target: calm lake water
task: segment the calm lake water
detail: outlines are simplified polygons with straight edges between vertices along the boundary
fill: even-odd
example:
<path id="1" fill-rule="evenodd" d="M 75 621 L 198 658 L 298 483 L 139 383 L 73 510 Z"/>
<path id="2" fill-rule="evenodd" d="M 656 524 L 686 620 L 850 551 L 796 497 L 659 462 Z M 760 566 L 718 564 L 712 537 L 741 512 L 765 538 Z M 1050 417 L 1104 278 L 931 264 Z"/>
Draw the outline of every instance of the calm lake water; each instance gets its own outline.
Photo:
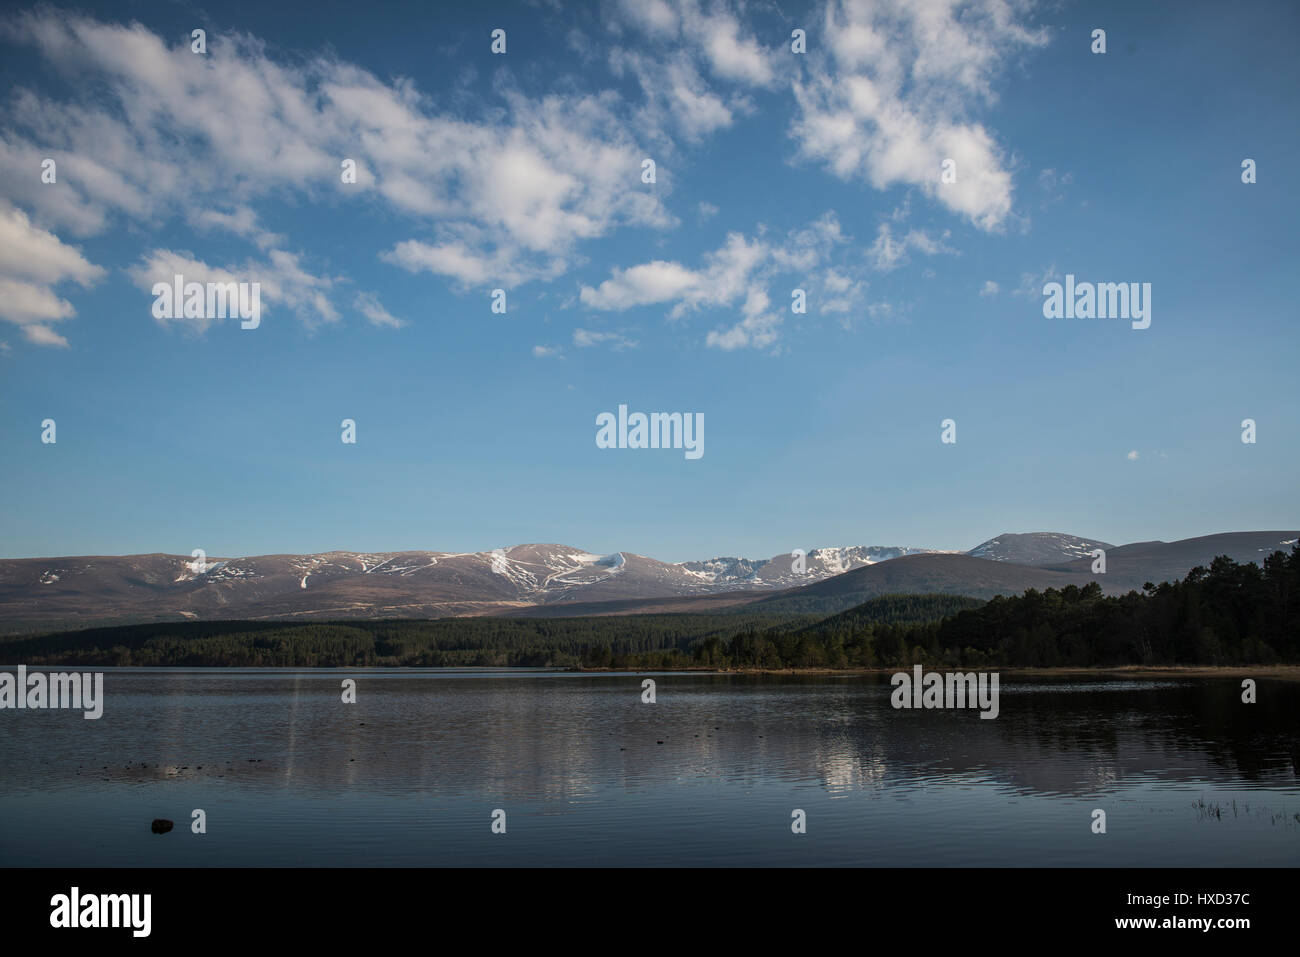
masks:
<path id="1" fill-rule="evenodd" d="M 657 703 L 641 703 L 642 674 L 580 675 L 531 671 L 309 671 L 106 669 L 104 717 L 93 722 L 72 711 L 0 711 L 0 866 L 442 865 L 1293 866 L 1300 863 L 1300 684 L 1260 680 L 1257 705 L 1240 703 L 1240 679 L 1003 679 L 997 720 L 980 720 L 978 711 L 894 710 L 887 675 L 795 677 L 657 674 Z M 195 807 L 207 812 L 207 834 L 193 835 L 189 824 Z M 341 704 L 341 680 L 357 678 L 357 703 Z M 807 833 L 791 833 L 791 812 L 806 811 Z M 1107 834 L 1091 833 L 1094 808 L 1107 814 Z M 491 832 L 493 810 L 506 811 L 506 834 Z M 170 834 L 151 834 L 155 817 L 177 822 Z"/>

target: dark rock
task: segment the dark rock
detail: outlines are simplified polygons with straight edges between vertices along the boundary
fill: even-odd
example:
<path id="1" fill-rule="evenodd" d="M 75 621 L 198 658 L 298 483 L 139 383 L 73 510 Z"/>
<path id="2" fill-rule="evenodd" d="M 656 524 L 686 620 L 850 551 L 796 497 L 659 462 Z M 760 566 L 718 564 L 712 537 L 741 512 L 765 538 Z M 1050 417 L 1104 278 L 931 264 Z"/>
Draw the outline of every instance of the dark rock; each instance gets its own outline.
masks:
<path id="1" fill-rule="evenodd" d="M 151 825 L 151 831 L 155 834 L 161 834 L 166 833 L 172 830 L 174 826 L 174 821 L 163 819 L 155 819 Z"/>

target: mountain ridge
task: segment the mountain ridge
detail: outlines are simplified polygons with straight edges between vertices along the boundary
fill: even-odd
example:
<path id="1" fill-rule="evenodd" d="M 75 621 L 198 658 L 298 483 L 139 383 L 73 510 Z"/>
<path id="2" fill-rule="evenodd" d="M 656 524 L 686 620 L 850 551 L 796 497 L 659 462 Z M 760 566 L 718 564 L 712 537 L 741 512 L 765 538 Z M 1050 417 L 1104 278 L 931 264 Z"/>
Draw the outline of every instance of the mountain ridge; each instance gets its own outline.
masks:
<path id="1" fill-rule="evenodd" d="M 1223 553 L 1245 562 L 1293 545 L 1300 532 L 1227 532 L 1170 542 L 1142 542 L 1118 546 L 1059 533 L 1005 533 L 964 552 L 892 546 L 835 546 L 810 549 L 800 560 L 788 553 L 761 560 L 727 557 L 669 564 L 628 550 L 602 555 L 559 543 L 520 544 L 485 552 L 330 552 L 237 557 L 189 557 L 155 553 L 132 556 L 84 556 L 0 560 L 0 627 L 86 626 L 106 622 L 233 619 L 426 618 L 474 615 L 527 616 L 626 614 L 732 608 L 747 604 L 831 612 L 885 593 L 927 593 L 982 597 L 1096 581 L 1111 595 L 1141 588 L 1145 582 L 1171 580 Z M 1094 547 L 1106 551 L 1106 574 L 1092 573 Z"/>

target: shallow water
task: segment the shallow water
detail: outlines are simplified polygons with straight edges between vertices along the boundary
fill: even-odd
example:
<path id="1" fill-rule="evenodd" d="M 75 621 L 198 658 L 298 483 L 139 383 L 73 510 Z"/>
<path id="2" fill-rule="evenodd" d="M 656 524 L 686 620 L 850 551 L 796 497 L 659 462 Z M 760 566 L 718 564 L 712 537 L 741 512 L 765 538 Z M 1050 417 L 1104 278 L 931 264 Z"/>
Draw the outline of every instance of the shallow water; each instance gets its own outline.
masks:
<path id="1" fill-rule="evenodd" d="M 9 866 L 252 865 L 858 865 L 1167 866 L 1294 865 L 1300 862 L 1300 684 L 1260 680 L 1257 705 L 1241 704 L 1238 678 L 1002 680 L 998 719 L 981 721 L 977 711 L 894 710 L 888 676 L 760 676 L 657 674 L 657 703 L 641 703 L 643 674 L 582 675 L 531 671 L 106 669 L 104 717 L 90 722 L 74 711 L 0 711 L 0 864 Z M 206 811 L 207 834 L 190 833 L 191 810 Z M 357 679 L 357 703 L 342 704 L 340 683 Z M 807 833 L 791 833 L 792 810 L 806 812 Z M 1093 809 L 1106 811 L 1106 834 L 1092 833 Z M 154 817 L 177 822 L 169 834 L 151 834 Z M 491 833 L 495 809 L 506 811 L 506 834 Z"/>

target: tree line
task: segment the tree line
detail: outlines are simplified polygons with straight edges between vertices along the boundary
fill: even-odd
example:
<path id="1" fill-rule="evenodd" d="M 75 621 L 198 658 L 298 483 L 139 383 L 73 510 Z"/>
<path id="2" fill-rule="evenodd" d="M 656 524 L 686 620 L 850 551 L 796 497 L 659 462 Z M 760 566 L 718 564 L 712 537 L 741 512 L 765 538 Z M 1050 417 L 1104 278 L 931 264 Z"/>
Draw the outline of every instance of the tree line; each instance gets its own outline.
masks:
<path id="1" fill-rule="evenodd" d="M 1099 583 L 1039 591 L 1031 589 L 1019 596 L 998 597 L 935 620 L 907 622 L 902 611 L 872 619 L 863 613 L 873 602 L 797 631 L 747 629 L 726 640 L 711 635 L 694 642 L 691 657 L 696 664 L 722 668 L 906 667 L 917 663 L 942 666 L 1069 667 L 1137 665 L 1234 665 L 1300 662 L 1300 547 L 1298 543 L 1289 554 L 1277 550 L 1260 564 L 1239 563 L 1224 555 L 1191 570 L 1181 582 L 1151 584 L 1121 596 L 1104 596 Z"/>

